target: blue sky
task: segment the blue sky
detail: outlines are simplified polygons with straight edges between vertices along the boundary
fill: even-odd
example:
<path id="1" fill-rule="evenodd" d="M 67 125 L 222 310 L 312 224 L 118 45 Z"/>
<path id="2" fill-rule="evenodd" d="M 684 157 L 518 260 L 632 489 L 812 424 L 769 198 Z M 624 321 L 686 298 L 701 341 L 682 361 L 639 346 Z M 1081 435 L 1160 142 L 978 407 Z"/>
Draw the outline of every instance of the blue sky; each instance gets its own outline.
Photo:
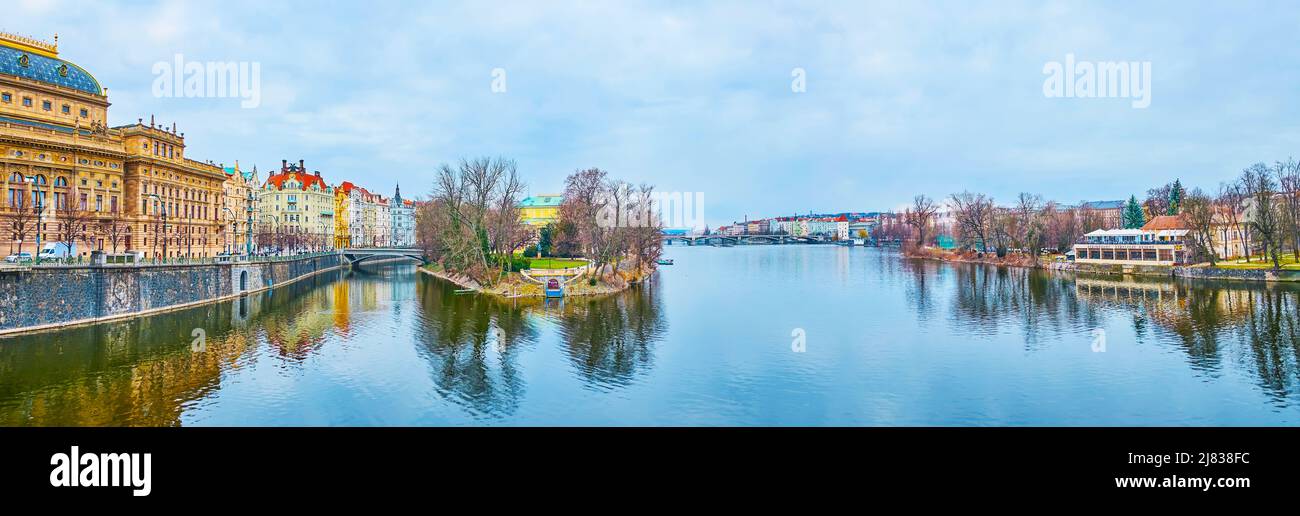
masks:
<path id="1" fill-rule="evenodd" d="M 1173 179 L 1211 189 L 1253 162 L 1300 156 L 1300 9 L 1296 3 L 1066 2 L 417 2 L 113 2 L 20 0 L 7 7 L 0 29 L 48 39 L 59 33 L 61 56 L 91 71 L 110 91 L 112 125 L 151 115 L 186 132 L 190 157 L 268 169 L 301 157 L 333 183 L 349 180 L 384 193 L 399 181 L 408 195 L 428 192 L 436 165 L 482 154 L 514 157 L 534 193 L 558 191 L 567 172 L 592 166 L 669 191 L 704 192 L 709 224 L 795 212 L 893 209 L 922 192 L 938 198 L 963 189 L 982 191 L 1009 202 L 1021 190 L 1066 202 L 1124 198 Z M 242 110 L 237 99 L 155 98 L 152 66 L 179 53 L 194 61 L 251 61 L 261 65 L 261 106 Z M 1128 99 L 1045 98 L 1043 65 L 1068 55 L 1087 61 L 1151 61 L 1151 107 L 1133 110 Z M 807 92 L 791 92 L 793 68 L 807 71 Z M 506 93 L 491 92 L 494 68 L 506 70 Z"/>

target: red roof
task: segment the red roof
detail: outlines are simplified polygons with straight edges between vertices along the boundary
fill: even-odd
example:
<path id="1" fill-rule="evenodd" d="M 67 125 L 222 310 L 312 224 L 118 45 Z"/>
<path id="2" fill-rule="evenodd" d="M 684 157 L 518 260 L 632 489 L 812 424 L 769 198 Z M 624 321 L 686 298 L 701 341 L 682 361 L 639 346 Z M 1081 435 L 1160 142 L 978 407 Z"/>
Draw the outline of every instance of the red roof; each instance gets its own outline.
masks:
<path id="1" fill-rule="evenodd" d="M 1140 228 L 1146 231 L 1173 230 L 1184 229 L 1192 229 L 1180 215 L 1161 215 L 1153 218 Z"/>
<path id="2" fill-rule="evenodd" d="M 306 174 L 295 172 L 290 172 L 286 173 L 281 173 L 272 175 L 267 178 L 267 184 L 273 185 L 277 190 L 284 190 L 284 183 L 291 178 L 298 180 L 301 184 L 301 189 L 305 191 L 310 189 L 313 184 L 319 185 L 320 189 L 324 190 L 328 187 L 320 176 L 312 174 Z"/>

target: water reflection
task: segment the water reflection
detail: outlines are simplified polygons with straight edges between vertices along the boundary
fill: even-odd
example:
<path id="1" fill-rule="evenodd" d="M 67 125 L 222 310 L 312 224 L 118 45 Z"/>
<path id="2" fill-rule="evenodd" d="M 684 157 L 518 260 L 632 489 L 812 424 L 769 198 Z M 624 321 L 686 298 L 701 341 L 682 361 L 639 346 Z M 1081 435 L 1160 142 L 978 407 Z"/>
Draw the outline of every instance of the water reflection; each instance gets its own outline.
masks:
<path id="1" fill-rule="evenodd" d="M 1138 344 L 1174 345 L 1186 358 L 1189 367 L 1210 379 L 1223 375 L 1226 369 L 1251 372 L 1257 383 L 1277 404 L 1294 405 L 1300 392 L 1300 328 L 1300 285 L 1178 280 L 1133 276 L 1102 276 L 964 264 L 943 264 L 907 260 L 908 300 L 923 318 L 940 301 L 933 298 L 944 295 L 929 286 L 937 275 L 952 274 L 954 290 L 950 293 L 950 314 L 955 324 L 975 335 L 994 334 L 1013 328 L 1020 333 L 1027 351 L 1057 343 L 1066 335 L 1088 334 L 1089 330 L 1106 327 L 1107 318 L 1122 317 L 1130 321 Z"/>
<path id="2" fill-rule="evenodd" d="M 556 326 L 566 354 L 576 373 L 589 387 L 604 390 L 627 384 L 653 364 L 653 347 L 667 328 L 656 289 L 649 286 L 637 287 L 617 295 L 556 300 L 528 299 L 504 300 L 485 296 L 457 294 L 452 286 L 433 280 L 419 284 L 422 313 L 414 334 L 423 358 L 428 361 L 436 388 L 441 396 L 455 400 L 479 417 L 514 414 L 526 391 L 518 363 L 520 354 L 538 342 L 543 327 Z"/>
<path id="3" fill-rule="evenodd" d="M 586 381 L 590 387 L 605 390 L 627 385 L 653 366 L 655 344 L 662 339 L 667 330 L 667 324 L 660 305 L 659 289 L 653 284 L 635 288 L 624 295 L 585 299 L 566 300 L 559 318 L 568 356 L 578 375 Z"/>
<path id="4" fill-rule="evenodd" d="M 521 348 L 536 341 L 538 330 L 520 306 L 485 296 L 457 294 L 451 286 L 438 280 L 420 281 L 418 288 L 422 307 L 420 323 L 415 327 L 415 338 L 422 358 L 428 362 L 435 386 L 440 396 L 456 400 L 476 414 L 487 415 L 513 412 L 523 394 L 524 386 L 515 361 Z"/>
<path id="5" fill-rule="evenodd" d="M 225 374 L 255 365 L 254 349 L 265 345 L 290 363 L 304 360 L 318 349 L 330 331 L 348 331 L 351 308 L 375 306 L 370 300 L 391 283 L 387 281 L 358 281 L 357 272 L 331 272 L 280 287 L 276 290 L 221 303 L 129 320 L 0 339 L 0 425 L 108 426 L 113 425 L 178 426 L 187 407 L 219 390 Z M 205 338 L 197 339 L 199 329 Z"/>
<path id="6" fill-rule="evenodd" d="M 875 250 L 775 246 L 769 249 L 693 249 L 652 283 L 612 296 L 555 300 L 507 300 L 455 293 L 455 287 L 402 266 L 379 266 L 325 274 L 238 300 L 132 320 L 0 339 L 0 425 L 399 424 L 697 424 L 1195 424 L 1294 423 L 1300 406 L 1299 286 L 1088 275 L 908 260 Z M 790 327 L 806 328 L 810 338 L 807 354 L 790 353 Z M 1088 352 L 1095 331 L 1107 335 L 1107 353 Z M 206 342 L 195 345 L 195 328 L 206 330 Z"/>

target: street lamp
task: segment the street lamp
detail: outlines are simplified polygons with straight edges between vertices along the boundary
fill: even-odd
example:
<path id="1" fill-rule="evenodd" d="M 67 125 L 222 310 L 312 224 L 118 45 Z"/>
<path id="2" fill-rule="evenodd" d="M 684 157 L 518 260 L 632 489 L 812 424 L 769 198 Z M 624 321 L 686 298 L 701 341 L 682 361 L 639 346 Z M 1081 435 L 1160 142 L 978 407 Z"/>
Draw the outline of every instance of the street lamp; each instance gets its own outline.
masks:
<path id="1" fill-rule="evenodd" d="M 247 201 L 255 201 L 255 196 L 250 192 L 246 201 L 245 210 L 247 214 L 245 231 L 246 233 L 246 256 L 251 257 L 253 250 L 252 234 L 253 222 L 253 213 L 254 209 L 252 204 L 248 204 Z"/>
<path id="2" fill-rule="evenodd" d="M 163 239 L 163 248 L 164 262 L 167 257 L 167 248 L 169 237 L 167 234 L 167 204 L 159 194 L 145 194 L 155 199 L 161 212 L 161 216 Z M 157 235 L 155 235 L 155 240 L 157 239 Z"/>
<path id="3" fill-rule="evenodd" d="M 230 220 L 232 221 L 237 220 L 237 216 L 235 212 L 228 207 L 222 206 L 222 210 L 229 213 L 231 216 Z M 225 248 L 226 253 L 229 255 L 233 254 L 234 244 L 227 241 Z M 232 237 L 237 239 L 237 228 L 232 231 Z M 246 228 L 246 234 L 248 229 Z"/>
<path id="4" fill-rule="evenodd" d="M 32 185 L 32 195 L 37 219 L 36 230 L 35 257 L 33 262 L 39 266 L 40 260 L 42 226 L 44 207 L 43 196 L 36 195 L 40 193 L 36 176 L 26 176 L 27 182 Z"/>

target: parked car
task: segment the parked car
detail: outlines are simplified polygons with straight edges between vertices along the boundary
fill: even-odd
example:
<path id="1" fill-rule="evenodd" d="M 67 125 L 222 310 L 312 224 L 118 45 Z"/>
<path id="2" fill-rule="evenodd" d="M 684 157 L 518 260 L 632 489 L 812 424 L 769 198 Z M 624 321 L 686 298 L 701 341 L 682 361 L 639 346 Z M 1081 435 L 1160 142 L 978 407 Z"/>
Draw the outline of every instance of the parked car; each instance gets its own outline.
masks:
<path id="1" fill-rule="evenodd" d="M 7 263 L 19 263 L 32 261 L 33 257 L 32 257 L 31 253 L 25 252 L 18 252 L 20 253 L 15 253 L 8 256 L 3 260 Z"/>

